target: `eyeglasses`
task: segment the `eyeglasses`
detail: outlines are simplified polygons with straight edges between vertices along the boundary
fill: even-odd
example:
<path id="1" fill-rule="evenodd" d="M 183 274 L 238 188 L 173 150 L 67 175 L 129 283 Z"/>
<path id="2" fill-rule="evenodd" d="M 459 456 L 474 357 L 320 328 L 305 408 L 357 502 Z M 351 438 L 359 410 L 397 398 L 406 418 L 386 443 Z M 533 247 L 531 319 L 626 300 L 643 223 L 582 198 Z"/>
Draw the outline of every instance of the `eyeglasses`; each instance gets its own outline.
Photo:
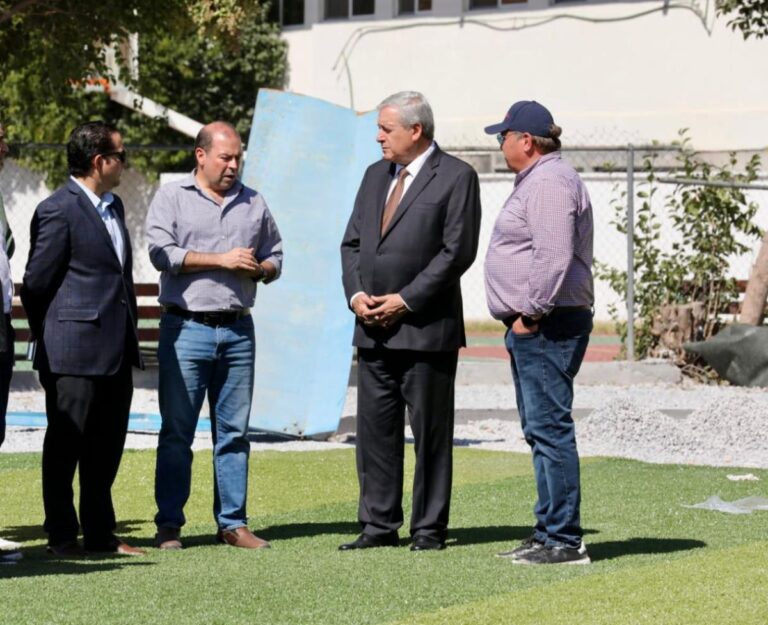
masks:
<path id="1" fill-rule="evenodd" d="M 521 137 L 524 135 L 530 133 L 521 132 L 513 130 L 505 130 L 505 131 L 498 133 L 496 137 L 500 147 L 504 145 L 506 138 L 510 133 L 516 135 L 517 137 Z"/>
<path id="2" fill-rule="evenodd" d="M 115 151 L 106 153 L 102 153 L 101 156 L 106 157 L 117 157 L 120 162 L 124 164 L 127 159 L 127 151 L 124 149 L 120 151 Z"/>

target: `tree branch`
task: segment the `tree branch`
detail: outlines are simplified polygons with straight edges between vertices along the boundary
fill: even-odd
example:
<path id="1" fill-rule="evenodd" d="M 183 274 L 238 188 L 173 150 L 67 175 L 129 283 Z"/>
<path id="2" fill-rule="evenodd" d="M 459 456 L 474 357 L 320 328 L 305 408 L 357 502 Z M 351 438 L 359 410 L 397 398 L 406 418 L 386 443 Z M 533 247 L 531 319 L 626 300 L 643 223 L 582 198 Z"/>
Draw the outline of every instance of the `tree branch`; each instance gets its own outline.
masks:
<path id="1" fill-rule="evenodd" d="M 10 20 L 15 16 L 38 4 L 41 4 L 45 0 L 21 0 L 19 3 L 0 13 L 0 25 Z"/>

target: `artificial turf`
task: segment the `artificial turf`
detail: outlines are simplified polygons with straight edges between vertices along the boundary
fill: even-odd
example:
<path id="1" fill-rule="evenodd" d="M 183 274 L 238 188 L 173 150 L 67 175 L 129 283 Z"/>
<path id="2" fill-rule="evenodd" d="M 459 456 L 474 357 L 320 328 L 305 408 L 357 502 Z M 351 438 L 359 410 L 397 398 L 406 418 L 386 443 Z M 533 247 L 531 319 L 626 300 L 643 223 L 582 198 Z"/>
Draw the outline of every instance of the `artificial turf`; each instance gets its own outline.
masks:
<path id="1" fill-rule="evenodd" d="M 628 624 L 763 625 L 768 622 L 768 511 L 736 516 L 682 507 L 719 493 L 725 500 L 764 494 L 768 471 L 753 471 L 761 482 L 731 482 L 725 476 L 739 470 L 650 464 L 614 459 L 590 459 L 583 461 L 583 520 L 592 566 L 522 567 L 493 556 L 528 535 L 534 482 L 527 455 L 460 449 L 456 451 L 450 546 L 443 552 L 415 553 L 408 551 L 405 532 L 402 547 L 340 553 L 337 545 L 356 536 L 356 483 L 353 450 L 253 453 L 249 505 L 252 529 L 272 542 L 272 550 L 248 552 L 214 544 L 212 518 L 210 452 L 196 453 L 192 499 L 187 506 L 188 524 L 184 527 L 185 551 L 162 553 L 154 549 L 144 558 L 107 557 L 76 561 L 53 561 L 45 554 L 41 520 L 39 454 L 0 454 L 0 536 L 25 542 L 25 560 L 15 566 L 0 566 L 0 623 L 5 624 L 284 624 L 401 624 L 473 623 L 576 625 Z M 133 544 L 150 547 L 153 534 L 153 452 L 127 451 L 114 491 L 120 533 Z M 412 475 L 412 453 L 407 454 L 407 476 Z"/>

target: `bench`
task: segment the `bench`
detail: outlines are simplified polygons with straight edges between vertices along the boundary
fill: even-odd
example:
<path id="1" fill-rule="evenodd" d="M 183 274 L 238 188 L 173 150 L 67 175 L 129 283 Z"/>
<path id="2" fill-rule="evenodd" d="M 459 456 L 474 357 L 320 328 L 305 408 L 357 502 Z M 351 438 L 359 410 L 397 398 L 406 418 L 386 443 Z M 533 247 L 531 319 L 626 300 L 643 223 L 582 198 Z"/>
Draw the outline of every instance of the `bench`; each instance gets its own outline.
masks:
<path id="1" fill-rule="evenodd" d="M 159 322 L 162 310 L 157 301 L 159 287 L 157 283 L 136 283 L 135 288 L 138 306 L 138 336 L 142 355 L 147 366 L 153 366 L 157 364 L 157 343 L 159 339 Z M 26 359 L 27 350 L 30 334 L 26 314 L 22 305 L 16 299 L 12 309 L 12 317 L 16 334 L 16 341 L 15 360 L 20 361 Z M 16 294 L 18 295 L 21 284 L 14 284 Z"/>

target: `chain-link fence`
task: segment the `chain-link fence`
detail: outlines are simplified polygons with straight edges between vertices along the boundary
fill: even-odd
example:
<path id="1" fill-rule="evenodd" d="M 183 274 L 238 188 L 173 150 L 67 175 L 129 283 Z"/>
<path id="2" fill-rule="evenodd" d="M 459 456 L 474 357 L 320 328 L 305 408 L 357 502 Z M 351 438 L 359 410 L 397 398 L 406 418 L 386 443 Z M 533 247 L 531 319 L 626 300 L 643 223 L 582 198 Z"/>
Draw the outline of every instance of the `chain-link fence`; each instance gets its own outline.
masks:
<path id="1" fill-rule="evenodd" d="M 16 243 L 16 250 L 12 263 L 12 272 L 15 283 L 21 281 L 29 248 L 29 227 L 32 216 L 38 203 L 48 196 L 66 177 L 65 145 L 11 145 L 11 154 L 0 173 L 0 196 L 3 200 Z M 190 171 L 193 165 L 192 146 L 133 146 L 129 145 L 129 165 L 123 173 L 120 185 L 116 190 L 126 208 L 126 220 L 135 254 L 134 275 L 135 282 L 157 282 L 158 274 L 150 263 L 145 250 L 144 222 L 149 204 L 161 181 L 163 174 L 173 167 L 172 171 Z M 53 177 L 36 170 L 48 166 L 59 175 Z M 144 174 L 130 164 L 140 160 L 143 170 L 151 173 Z M 32 159 L 36 163 L 34 168 L 28 164 Z M 176 166 L 169 166 L 169 162 L 181 164 Z"/>
<path id="2" fill-rule="evenodd" d="M 627 199 L 643 189 L 647 178 L 641 166 L 646 158 L 655 153 L 655 171 L 657 175 L 672 174 L 676 167 L 677 149 L 670 146 L 594 145 L 569 146 L 563 147 L 563 155 L 581 174 L 588 188 L 593 205 L 595 229 L 595 259 L 614 267 L 625 270 L 631 250 L 628 239 L 614 226 L 617 205 L 622 212 L 632 205 Z M 497 145 L 472 146 L 468 144 L 461 146 L 448 146 L 446 150 L 473 164 L 480 174 L 483 215 L 478 259 L 462 279 L 466 319 L 480 321 L 490 319 L 485 302 L 483 263 L 492 229 L 500 210 L 513 188 L 514 175 L 508 171 Z M 17 146 L 0 174 L 0 190 L 17 243 L 17 251 L 12 263 L 14 281 L 21 281 L 29 244 L 29 222 L 37 204 L 51 192 L 45 176 L 22 165 L 24 159 L 34 155 L 39 163 L 42 156 L 50 156 L 52 162 L 62 157 L 62 146 Z M 134 275 L 136 282 L 156 282 L 157 275 L 145 252 L 144 221 L 149 203 L 164 173 L 169 171 L 169 147 L 134 147 L 130 148 L 132 159 L 141 158 L 144 169 L 153 173 L 148 176 L 129 166 L 125 172 L 118 191 L 127 208 L 127 220 L 135 252 Z M 596 281 L 596 320 L 609 321 L 611 304 L 626 318 L 627 305 L 604 281 Z M 752 241 L 751 252 L 732 259 L 729 277 L 747 279 L 758 245 Z M 755 220 L 758 226 L 768 229 L 768 190 L 754 189 L 747 192 L 748 198 L 760 206 Z M 661 183 L 651 201 L 662 217 L 667 196 L 673 191 L 674 185 Z M 670 222 L 662 218 L 661 243 L 669 251 L 676 235 Z M 178 165 L 172 171 L 189 171 L 192 161 L 185 162 L 177 158 Z M 714 163 L 727 158 L 727 151 L 706 156 Z M 743 153 L 738 156 L 745 161 L 751 154 Z"/>

